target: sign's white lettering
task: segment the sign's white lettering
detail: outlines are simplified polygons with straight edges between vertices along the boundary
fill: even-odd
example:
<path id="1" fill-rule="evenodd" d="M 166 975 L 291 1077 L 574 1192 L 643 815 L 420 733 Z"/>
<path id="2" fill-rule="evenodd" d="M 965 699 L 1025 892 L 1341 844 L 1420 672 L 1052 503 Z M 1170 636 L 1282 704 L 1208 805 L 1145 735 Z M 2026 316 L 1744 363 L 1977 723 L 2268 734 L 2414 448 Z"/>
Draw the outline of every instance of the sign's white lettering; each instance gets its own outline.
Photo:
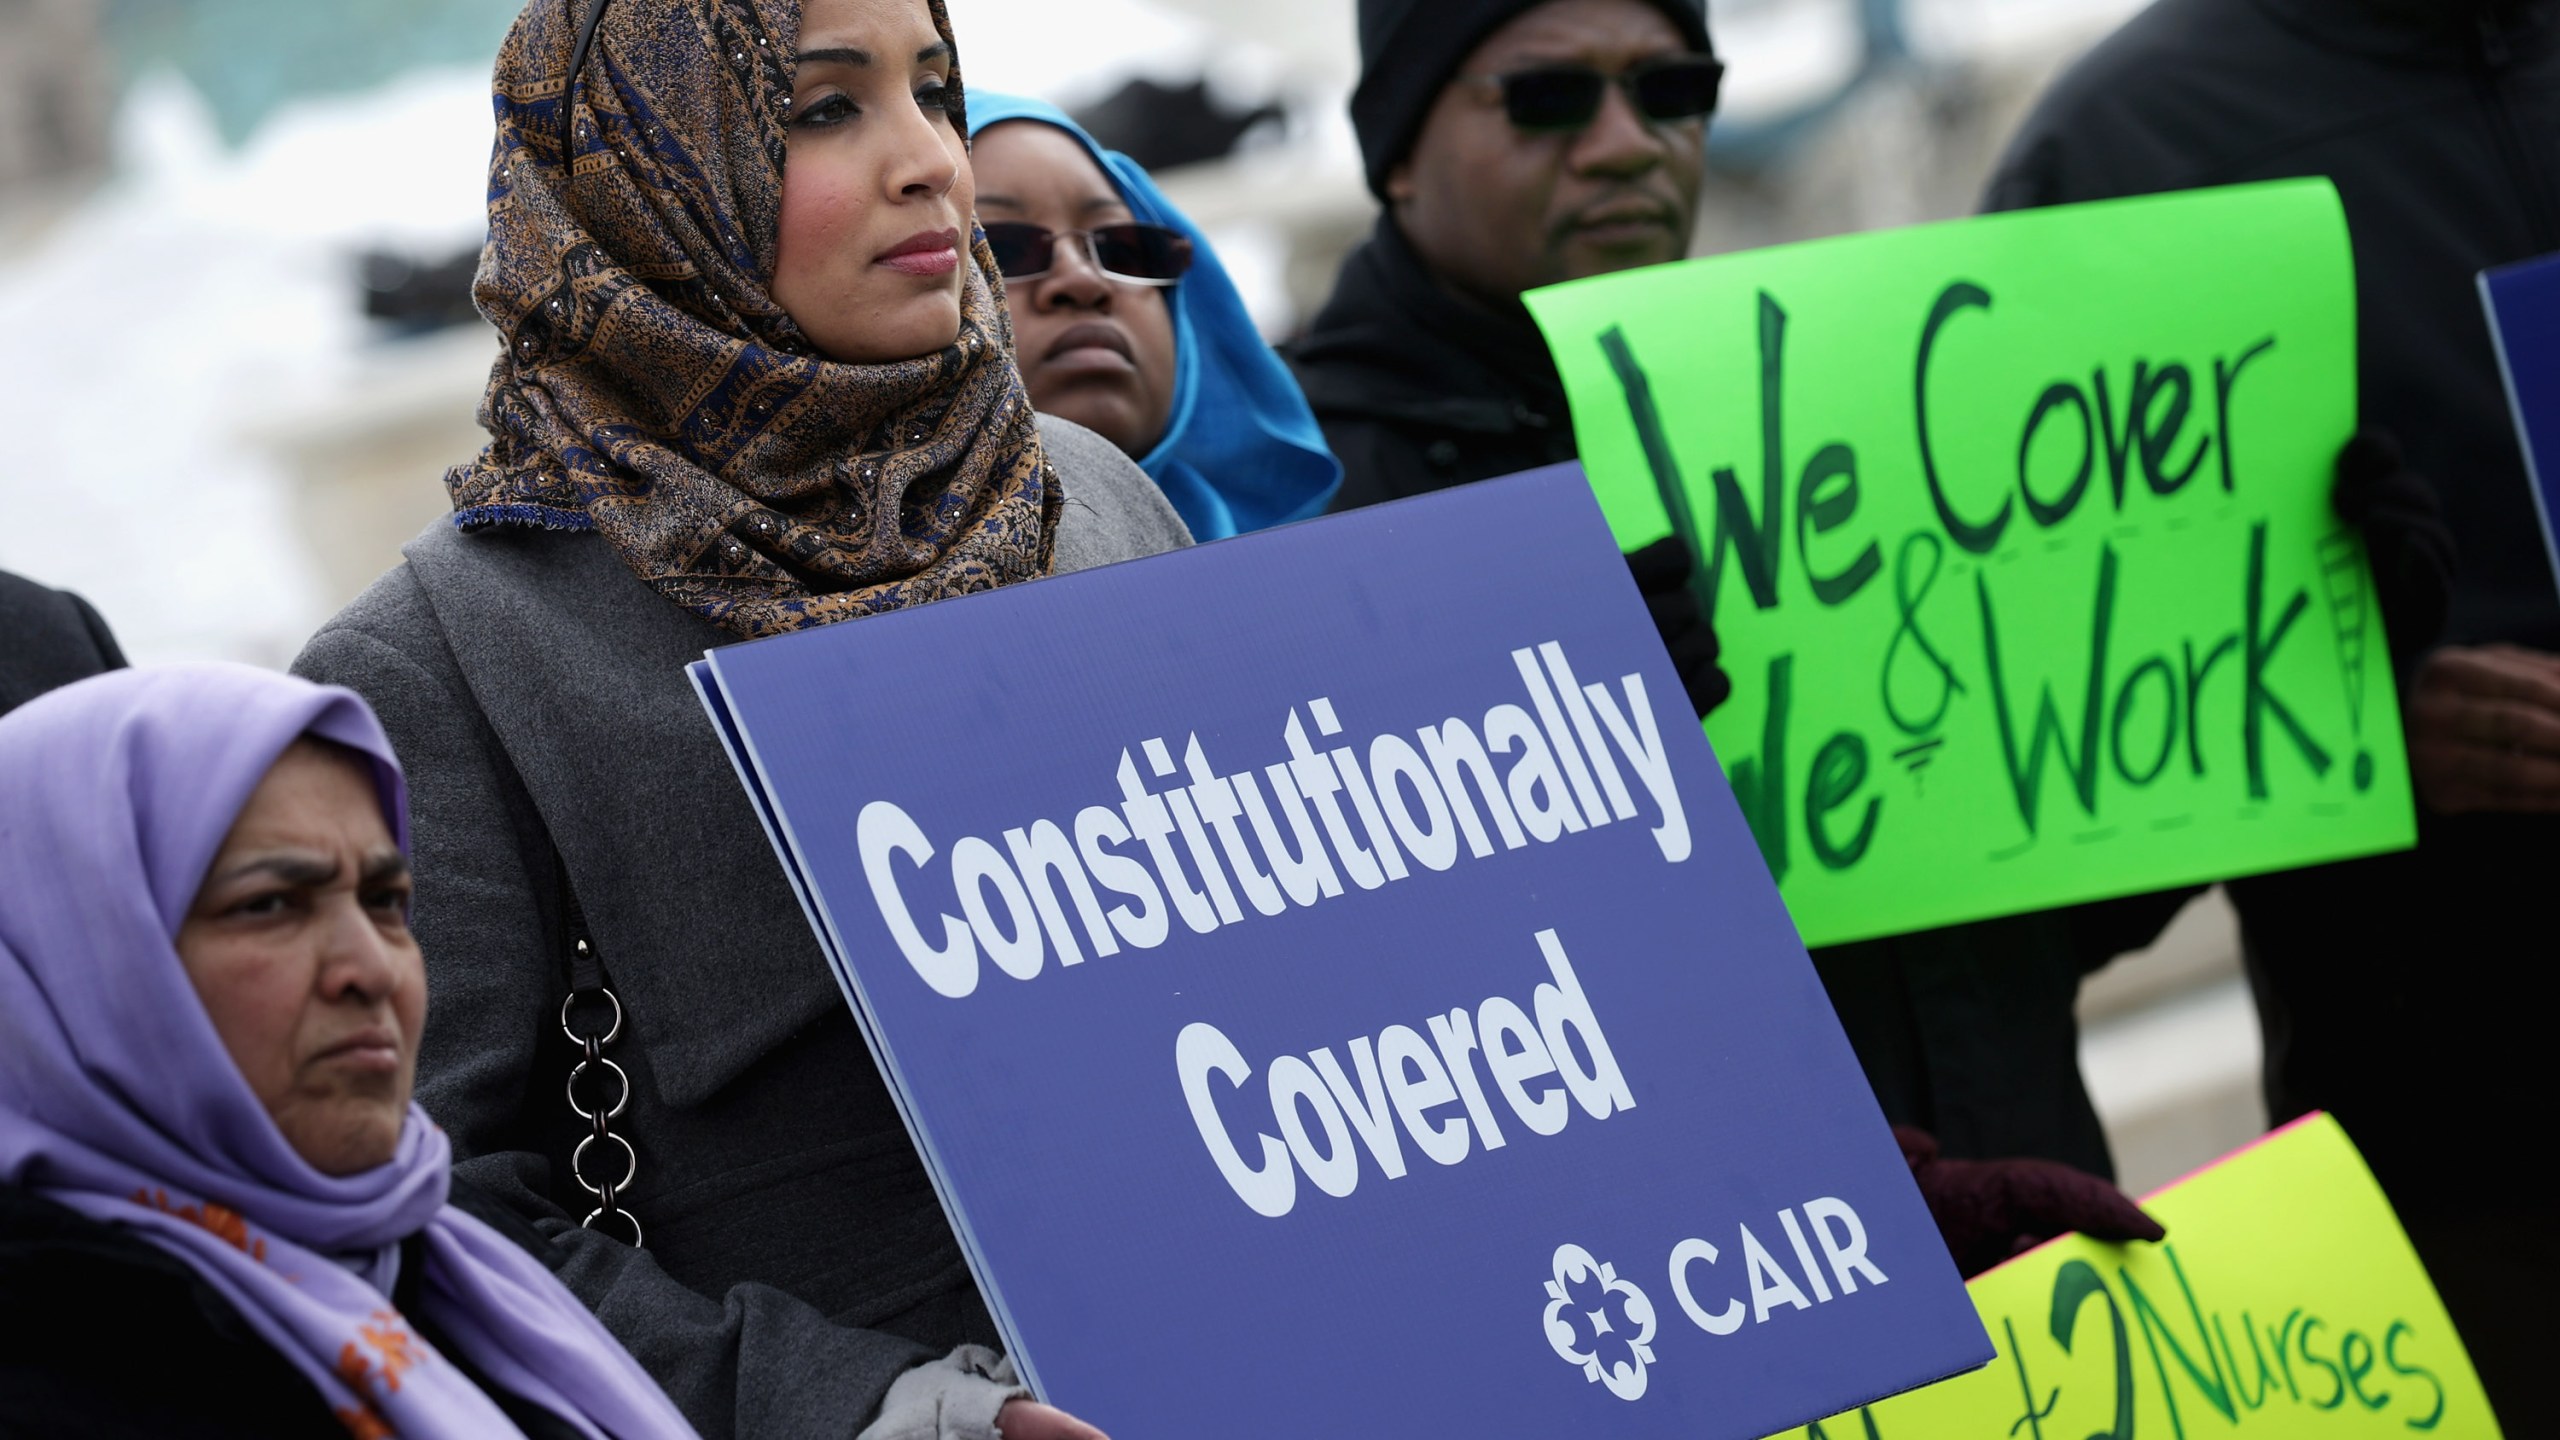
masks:
<path id="1" fill-rule="evenodd" d="M 871 895 L 898 950 L 933 991 L 956 999 L 975 993 L 985 960 L 1013 979 L 1035 979 L 1053 957 L 1061 967 L 1166 943 L 1175 919 L 1196 935 L 1345 895 L 1348 886 L 1366 891 L 1459 862 L 1645 817 L 1637 794 L 1651 803 L 1651 836 L 1666 864 L 1688 859 L 1692 835 L 1662 738 L 1670 727 L 1694 723 L 1686 711 L 1658 718 L 1641 674 L 1583 685 L 1557 642 L 1511 651 L 1527 705 L 1504 699 L 1471 721 L 1464 716 L 1318 748 L 1345 733 L 1329 697 L 1291 708 L 1281 733 L 1286 759 L 1220 774 L 1194 732 L 1177 757 L 1163 736 L 1121 751 L 1115 772 L 1119 803 L 1087 805 L 1066 823 L 1044 817 L 1004 831 L 1001 844 L 970 835 L 952 841 L 929 907 L 920 902 L 940 852 L 919 823 L 895 801 L 871 800 L 857 816 L 858 852 Z M 1498 1080 L 1507 1062 L 1485 1052 Z"/>
<path id="2" fill-rule="evenodd" d="M 1211 1023 L 1193 1022 L 1176 1036 L 1175 1060 L 1182 1091 L 1203 1144 L 1227 1184 L 1257 1213 L 1277 1218 L 1295 1207 L 1299 1175 L 1328 1196 L 1348 1197 L 1369 1168 L 1388 1181 L 1409 1173 L 1404 1141 L 1437 1166 L 1456 1166 L 1476 1149 L 1495 1150 L 1509 1143 L 1489 1096 L 1498 1096 L 1513 1119 L 1534 1135 L 1554 1135 L 1567 1126 L 1575 1108 L 1597 1121 L 1637 1104 L 1574 968 L 1554 930 L 1536 934 L 1552 982 L 1536 985 L 1527 1010 L 1503 995 L 1427 1018 L 1421 1029 L 1403 1023 L 1348 1041 L 1349 1068 L 1331 1045 L 1269 1062 L 1263 1088 L 1277 1136 L 1255 1129 L 1247 1143 L 1259 1157 L 1249 1161 L 1218 1108 L 1219 1090 L 1245 1092 L 1254 1070 L 1231 1039 Z"/>
<path id="3" fill-rule="evenodd" d="M 1695 1265 L 1715 1266 L 1722 1257 L 1718 1247 L 1703 1238 L 1690 1238 L 1675 1246 L 1668 1261 L 1672 1291 L 1684 1313 L 1700 1328 L 1714 1335 L 1732 1335 L 1748 1323 L 1766 1323 L 1777 1308 L 1807 1309 L 1834 1299 L 1833 1283 L 1842 1296 L 1857 1294 L 1862 1276 L 1869 1285 L 1884 1285 L 1888 1277 L 1868 1256 L 1865 1228 L 1853 1208 L 1836 1197 L 1822 1197 L 1804 1203 L 1801 1222 L 1794 1207 L 1780 1210 L 1777 1216 L 1805 1283 L 1800 1286 L 1746 1222 L 1737 1224 L 1741 1280 L 1749 1301 L 1747 1317 L 1743 1299 L 1735 1298 L 1711 1311 L 1694 1288 L 1708 1282 L 1692 1270 Z M 1817 1243 L 1830 1276 L 1828 1283 L 1813 1251 Z"/>

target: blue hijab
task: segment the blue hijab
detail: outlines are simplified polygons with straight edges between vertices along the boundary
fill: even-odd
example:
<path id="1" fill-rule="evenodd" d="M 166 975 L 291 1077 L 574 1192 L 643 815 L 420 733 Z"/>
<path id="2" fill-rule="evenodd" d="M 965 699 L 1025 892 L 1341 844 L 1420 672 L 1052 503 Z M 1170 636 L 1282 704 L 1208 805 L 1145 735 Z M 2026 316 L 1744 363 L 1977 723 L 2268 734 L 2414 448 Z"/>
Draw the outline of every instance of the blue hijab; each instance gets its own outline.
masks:
<path id="1" fill-rule="evenodd" d="M 1027 120 L 1049 124 L 1078 140 L 1109 178 L 1136 220 L 1177 229 L 1195 243 L 1195 261 L 1181 282 L 1167 291 L 1177 348 L 1174 392 L 1164 435 L 1139 464 L 1159 485 L 1198 541 L 1205 542 L 1319 514 L 1340 484 L 1341 471 L 1293 377 L 1253 324 L 1242 300 L 1204 234 L 1162 195 L 1143 168 L 1124 155 L 1103 149 L 1065 113 L 1046 102 L 972 89 L 967 112 L 972 138 L 996 123 Z"/>

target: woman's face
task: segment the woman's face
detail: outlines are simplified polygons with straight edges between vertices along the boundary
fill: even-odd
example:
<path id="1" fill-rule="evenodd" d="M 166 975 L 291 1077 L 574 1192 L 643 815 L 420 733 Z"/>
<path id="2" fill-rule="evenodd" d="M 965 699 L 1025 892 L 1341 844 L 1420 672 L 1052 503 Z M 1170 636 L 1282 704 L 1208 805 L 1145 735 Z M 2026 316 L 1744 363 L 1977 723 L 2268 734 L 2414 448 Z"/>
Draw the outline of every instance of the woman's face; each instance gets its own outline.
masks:
<path id="1" fill-rule="evenodd" d="M 175 939 L 184 968 L 229 1055 L 294 1150 L 323 1174 L 350 1175 L 392 1160 L 408 1109 L 425 1009 L 424 963 L 406 922 L 411 891 L 408 866 L 385 822 L 370 775 L 351 755 L 303 739 L 279 758 L 235 821 Z"/>
<path id="2" fill-rule="evenodd" d="M 794 84 L 773 295 L 819 349 L 840 362 L 873 363 L 927 355 L 957 340 L 972 207 L 972 185 L 963 138 L 943 105 L 952 58 L 921 0 L 805 0 Z"/>
<path id="3" fill-rule="evenodd" d="M 1045 276 L 1006 283 L 1020 369 L 1035 410 L 1076 422 L 1104 436 L 1135 459 L 1149 453 L 1163 436 L 1172 402 L 1175 372 L 1175 333 L 1165 291 L 1111 280 L 1096 267 L 1084 242 L 1061 239 Z M 1080 143 L 1052 125 L 1019 120 L 990 126 L 976 138 L 973 157 L 980 215 L 988 221 L 1016 221 L 1043 226 L 1061 235 L 1134 219 L 1111 182 Z"/>

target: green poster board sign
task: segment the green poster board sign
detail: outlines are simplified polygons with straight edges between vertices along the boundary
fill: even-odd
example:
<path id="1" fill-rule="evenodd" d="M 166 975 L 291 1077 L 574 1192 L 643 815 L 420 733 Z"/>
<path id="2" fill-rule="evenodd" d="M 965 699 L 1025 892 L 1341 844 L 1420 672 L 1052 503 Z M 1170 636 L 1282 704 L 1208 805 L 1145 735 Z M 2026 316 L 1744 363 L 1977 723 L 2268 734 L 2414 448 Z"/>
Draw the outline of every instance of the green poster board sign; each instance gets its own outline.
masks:
<path id="1" fill-rule="evenodd" d="M 2245 1440 L 2410 1440 L 2424 1436 L 2497 1440 L 2500 1427 L 2450 1319 L 2381 1191 L 2335 1120 L 2316 1113 L 2144 1202 L 2170 1233 L 2162 1245 L 2109 1245 L 2074 1236 L 2052 1243 L 1973 1280 L 1968 1287 L 2000 1354 L 1990 1366 L 1788 1433 L 1783 1440 L 2193 1440 L 2230 1435 Z"/>
<path id="2" fill-rule="evenodd" d="M 2355 425 L 2353 275 L 2344 217 L 2329 183 L 2318 179 L 2100 203 L 1797 244 L 1568 283 L 1526 297 L 1562 367 L 1584 466 L 1622 546 L 1679 533 L 1690 542 L 1736 692 L 1706 726 L 1806 942 L 1822 945 L 2407 847 L 2415 826 L 2390 665 L 2361 544 L 2330 512 L 2334 456 Z"/>

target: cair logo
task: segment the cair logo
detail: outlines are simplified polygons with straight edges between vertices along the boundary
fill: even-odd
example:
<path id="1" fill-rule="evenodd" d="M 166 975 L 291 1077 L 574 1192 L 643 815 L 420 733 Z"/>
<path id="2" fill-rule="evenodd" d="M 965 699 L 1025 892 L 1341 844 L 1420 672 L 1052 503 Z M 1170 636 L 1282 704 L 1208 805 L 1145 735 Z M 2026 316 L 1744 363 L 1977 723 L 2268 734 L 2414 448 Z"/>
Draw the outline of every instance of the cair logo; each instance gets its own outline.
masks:
<path id="1" fill-rule="evenodd" d="M 1579 1245 L 1564 1244 L 1554 1252 L 1544 1324 L 1549 1343 L 1559 1357 L 1582 1368 L 1588 1381 L 1601 1384 L 1620 1399 L 1633 1401 L 1645 1394 L 1648 1368 L 1655 1358 L 1650 1343 L 1656 1331 L 1656 1316 L 1648 1295 Z"/>
<path id="2" fill-rule="evenodd" d="M 1868 1237 L 1853 1207 L 1832 1196 L 1779 1210 L 1774 1227 L 1765 1218 L 1760 1234 L 1743 1222 L 1723 1249 L 1699 1237 L 1681 1240 L 1666 1257 L 1665 1282 L 1683 1314 L 1708 1337 L 1725 1337 L 1793 1311 L 1809 1310 L 1886 1284 L 1887 1274 L 1867 1255 Z M 1544 1333 L 1555 1354 L 1620 1400 L 1636 1401 L 1646 1393 L 1657 1328 L 1656 1307 L 1647 1292 L 1580 1245 L 1567 1243 L 1553 1251 L 1543 1316 Z M 1762 1232 L 1779 1242 L 1763 1243 Z"/>

